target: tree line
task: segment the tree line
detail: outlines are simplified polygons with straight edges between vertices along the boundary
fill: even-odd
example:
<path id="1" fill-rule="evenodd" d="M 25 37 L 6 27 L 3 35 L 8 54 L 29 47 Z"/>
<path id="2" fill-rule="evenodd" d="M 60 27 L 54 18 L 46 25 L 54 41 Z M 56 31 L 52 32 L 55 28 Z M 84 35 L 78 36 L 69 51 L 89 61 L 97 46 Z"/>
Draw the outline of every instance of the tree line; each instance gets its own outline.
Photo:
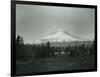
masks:
<path id="1" fill-rule="evenodd" d="M 94 43 L 86 45 L 84 44 L 72 46 L 60 47 L 51 46 L 49 41 L 45 44 L 24 44 L 24 41 L 22 37 L 18 35 L 16 39 L 16 59 L 19 60 L 23 60 L 27 61 L 32 59 L 33 60 L 34 59 L 41 58 L 54 57 L 62 55 L 69 57 L 86 57 L 91 55 L 95 55 L 95 41 L 92 42 Z"/>

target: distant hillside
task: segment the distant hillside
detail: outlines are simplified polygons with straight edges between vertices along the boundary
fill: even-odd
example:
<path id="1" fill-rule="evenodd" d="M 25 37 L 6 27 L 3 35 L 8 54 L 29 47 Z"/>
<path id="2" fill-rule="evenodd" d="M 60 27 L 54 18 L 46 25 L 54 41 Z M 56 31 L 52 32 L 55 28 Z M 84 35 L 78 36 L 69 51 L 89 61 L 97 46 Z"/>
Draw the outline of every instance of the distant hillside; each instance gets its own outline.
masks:
<path id="1" fill-rule="evenodd" d="M 76 42 L 69 42 L 57 43 L 51 43 L 51 46 L 63 47 L 68 46 L 78 46 L 83 44 L 88 45 L 94 44 L 93 43 L 93 41 L 78 41 Z"/>
<path id="2" fill-rule="evenodd" d="M 84 44 L 85 46 L 93 44 L 93 41 L 76 41 L 72 42 L 50 42 L 50 46 L 62 47 L 71 46 L 78 46 Z M 47 43 L 41 43 L 45 45 Z M 40 45 L 42 44 L 37 44 Z"/>

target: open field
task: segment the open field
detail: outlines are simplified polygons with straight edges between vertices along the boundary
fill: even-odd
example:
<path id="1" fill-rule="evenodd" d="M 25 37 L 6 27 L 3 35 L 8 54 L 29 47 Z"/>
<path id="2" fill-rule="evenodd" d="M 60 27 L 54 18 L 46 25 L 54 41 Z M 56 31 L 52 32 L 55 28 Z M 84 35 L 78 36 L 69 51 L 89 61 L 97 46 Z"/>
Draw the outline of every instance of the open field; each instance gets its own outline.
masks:
<path id="1" fill-rule="evenodd" d="M 36 74 L 45 72 L 56 71 L 63 71 L 78 70 L 82 70 L 91 69 L 95 69 L 95 58 L 92 56 L 91 56 L 87 58 L 70 58 L 63 56 L 58 57 L 47 58 L 41 59 L 35 59 L 31 62 L 25 62 L 27 63 L 23 62 L 20 62 L 16 64 L 16 75 L 31 74 Z"/>

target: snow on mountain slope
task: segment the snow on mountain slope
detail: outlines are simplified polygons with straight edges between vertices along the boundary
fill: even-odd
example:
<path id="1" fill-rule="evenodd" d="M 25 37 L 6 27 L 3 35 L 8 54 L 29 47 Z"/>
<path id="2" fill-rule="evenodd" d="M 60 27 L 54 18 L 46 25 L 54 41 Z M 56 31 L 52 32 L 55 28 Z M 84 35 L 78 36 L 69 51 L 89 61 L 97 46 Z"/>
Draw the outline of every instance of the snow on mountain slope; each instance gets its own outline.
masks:
<path id="1" fill-rule="evenodd" d="M 48 42 L 46 41 L 55 42 L 64 42 L 77 41 L 81 41 L 81 39 L 77 38 L 66 32 L 61 29 L 56 30 L 58 31 L 52 33 L 48 35 L 42 39 L 40 40 L 43 42 Z"/>
<path id="2" fill-rule="evenodd" d="M 48 41 L 51 42 L 66 42 L 79 41 L 83 41 L 77 37 L 74 36 L 69 33 L 62 30 L 63 29 L 59 29 L 57 30 L 56 31 L 51 33 L 45 37 L 39 40 L 35 40 L 34 42 L 35 44 L 44 43 Z"/>

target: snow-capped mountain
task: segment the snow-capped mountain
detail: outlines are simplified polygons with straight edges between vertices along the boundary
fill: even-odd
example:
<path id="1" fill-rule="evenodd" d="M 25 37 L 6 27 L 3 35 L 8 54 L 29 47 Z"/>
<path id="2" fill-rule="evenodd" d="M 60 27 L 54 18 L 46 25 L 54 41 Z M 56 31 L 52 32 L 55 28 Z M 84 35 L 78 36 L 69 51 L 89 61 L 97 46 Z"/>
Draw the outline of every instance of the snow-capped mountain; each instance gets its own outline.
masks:
<path id="1" fill-rule="evenodd" d="M 39 40 L 37 40 L 35 41 L 36 45 L 38 43 L 44 43 L 48 41 L 51 42 L 66 42 L 79 41 L 83 41 L 77 37 L 74 36 L 69 33 L 64 31 L 65 30 L 59 29 L 57 30 L 56 31 L 49 34 L 45 37 Z"/>

